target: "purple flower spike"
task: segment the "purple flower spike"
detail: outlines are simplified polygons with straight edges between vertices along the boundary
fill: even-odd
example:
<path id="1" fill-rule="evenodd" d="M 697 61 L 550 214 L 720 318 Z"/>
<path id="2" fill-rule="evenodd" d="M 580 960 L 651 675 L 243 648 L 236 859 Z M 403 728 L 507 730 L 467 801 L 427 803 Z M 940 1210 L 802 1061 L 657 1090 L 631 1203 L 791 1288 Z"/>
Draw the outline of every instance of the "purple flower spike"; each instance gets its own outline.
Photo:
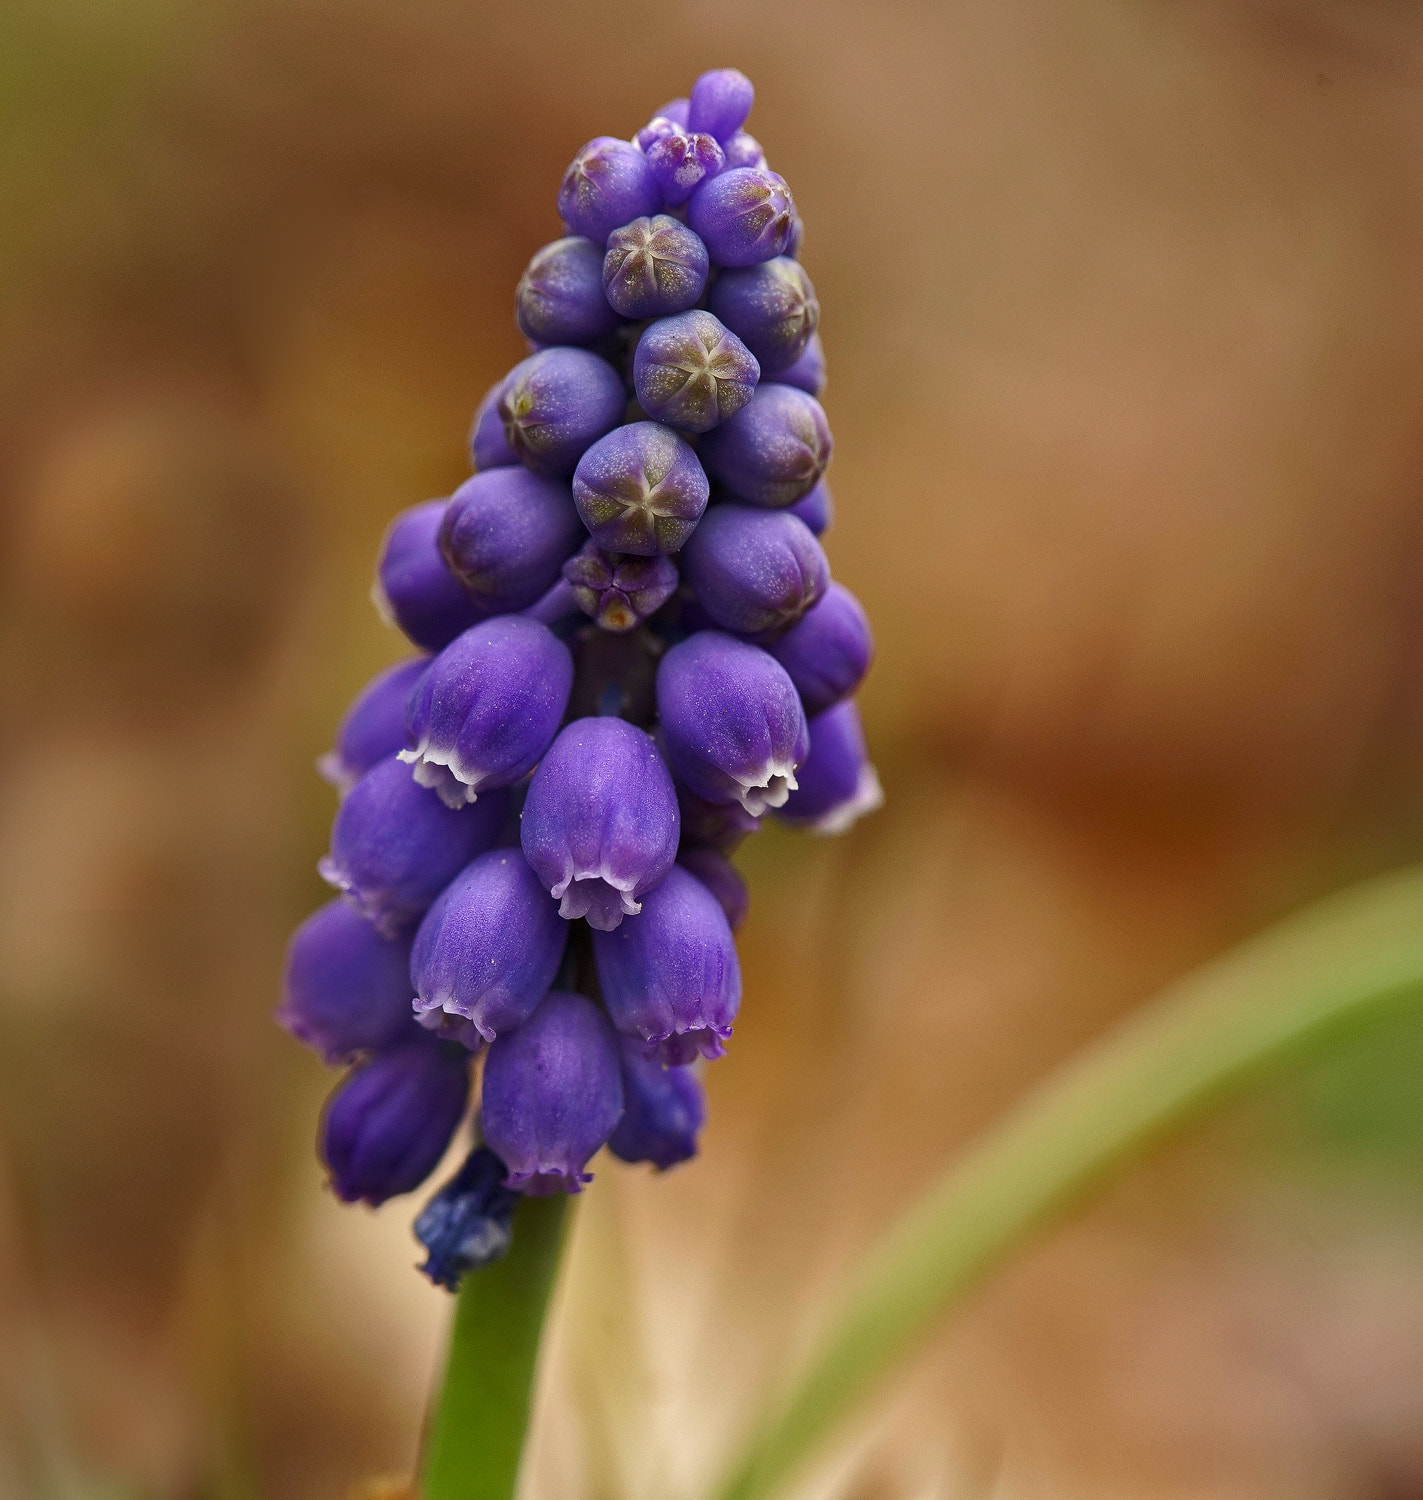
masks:
<path id="1" fill-rule="evenodd" d="M 818 398 L 824 389 L 826 382 L 826 364 L 820 335 L 817 331 L 812 335 L 800 357 L 790 366 L 776 373 L 776 382 L 797 387 Z"/>
<path id="2" fill-rule="evenodd" d="M 413 777 L 421 786 L 433 788 L 448 807 L 459 808 L 486 790 L 509 786 L 529 773 L 552 741 L 565 712 L 574 677 L 570 650 L 543 625 L 523 616 L 502 615 L 467 631 L 437 657 L 409 701 L 406 722 L 407 741 L 412 748 L 400 752 L 400 759 L 413 764 Z"/>
<path id="3" fill-rule="evenodd" d="M 669 763 L 678 780 L 697 796 L 714 803 L 738 802 L 753 818 L 782 805 L 797 785 L 796 770 L 810 749 L 806 721 L 794 684 L 781 666 L 761 648 L 716 631 L 702 631 L 671 648 L 660 662 L 657 680 L 657 701 Z"/>
<path id="4" fill-rule="evenodd" d="M 833 523 L 834 515 L 833 497 L 826 481 L 822 478 L 807 495 L 786 509 L 787 513 L 798 516 L 817 537 L 824 534 Z"/>
<path id="5" fill-rule="evenodd" d="M 585 1170 L 588 1161 L 608 1139 L 622 1114 L 624 1101 L 616 1037 L 606 1016 L 593 1002 L 580 994 L 552 991 L 520 1028 L 499 1037 L 489 1050 L 483 1078 L 480 1123 L 482 1138 L 508 1167 L 506 1185 L 532 1195 L 579 1191 L 592 1177 Z"/>
<path id="6" fill-rule="evenodd" d="M 749 911 L 749 895 L 745 882 L 726 856 L 710 848 L 684 847 L 679 850 L 677 863 L 690 871 L 715 897 L 722 909 L 734 934 L 741 927 Z"/>
<path id="7" fill-rule="evenodd" d="M 468 443 L 471 461 L 476 470 L 482 472 L 490 469 L 515 465 L 520 462 L 518 454 L 509 446 L 498 409 L 498 402 L 504 383 L 502 379 L 492 386 L 481 401 L 472 421 Z"/>
<path id="8" fill-rule="evenodd" d="M 701 183 L 721 171 L 725 163 L 725 151 L 711 134 L 674 130 L 653 141 L 643 149 L 665 205 L 676 206 L 684 203 Z"/>
<path id="9" fill-rule="evenodd" d="M 604 251 L 602 245 L 577 235 L 555 241 L 536 251 L 516 289 L 516 321 L 526 337 L 542 345 L 585 344 L 606 336 L 617 327 L 618 317 L 603 295 L 602 272 Z"/>
<path id="10" fill-rule="evenodd" d="M 605 298 L 620 315 L 634 319 L 661 318 L 685 311 L 696 303 L 705 288 L 710 264 L 704 244 L 689 228 L 666 213 L 650 218 L 640 218 L 610 234 L 602 271 Z"/>
<path id="11" fill-rule="evenodd" d="M 334 748 L 317 760 L 317 770 L 343 796 L 370 767 L 405 747 L 404 721 L 406 704 L 412 690 L 430 664 L 430 658 L 422 656 L 400 662 L 374 677 L 350 705 L 338 728 Z"/>
<path id="12" fill-rule="evenodd" d="M 820 308 L 812 283 L 798 262 L 783 255 L 754 266 L 725 271 L 714 284 L 708 299 L 708 309 L 741 340 L 758 360 L 763 376 L 791 367 L 801 356 L 818 325 Z"/>
<path id="13" fill-rule="evenodd" d="M 530 785 L 521 821 L 521 841 L 526 858 L 559 905 L 564 919 L 585 917 L 594 928 L 610 930 L 641 910 L 638 898 L 664 878 L 674 861 L 681 827 L 671 776 L 647 733 L 615 717 L 579 718 L 563 730 L 541 762 Z"/>
<path id="14" fill-rule="evenodd" d="M 752 353 L 710 313 L 696 310 L 654 322 L 643 332 L 634 354 L 633 377 L 638 401 L 650 417 L 684 430 L 703 434 L 742 410 L 752 397 L 761 373 Z"/>
<path id="15" fill-rule="evenodd" d="M 650 420 L 620 426 L 589 448 L 580 461 L 573 477 L 573 495 L 578 514 L 596 542 L 608 550 L 647 556 L 678 551 L 692 533 L 708 503 L 709 483 L 696 455 L 686 441 L 669 427 Z"/>
<path id="16" fill-rule="evenodd" d="M 558 212 L 572 233 L 604 245 L 613 230 L 635 218 L 656 213 L 660 206 L 660 192 L 644 154 L 629 141 L 604 136 L 595 138 L 582 148 L 566 171 L 557 198 Z"/>
<path id="17" fill-rule="evenodd" d="M 560 347 L 538 351 L 512 369 L 502 388 L 498 406 L 508 443 L 526 467 L 539 474 L 561 478 L 571 475 L 586 448 L 621 422 L 627 405 L 627 391 L 617 373 L 604 359 L 582 348 Z"/>
<path id="18" fill-rule="evenodd" d="M 563 561 L 575 549 L 582 533 L 568 483 L 528 472 L 524 467 L 505 467 L 474 475 L 454 492 L 439 528 L 438 545 L 449 571 L 459 579 L 484 616 L 524 609 L 538 600 L 558 576 Z"/>
<path id="19" fill-rule="evenodd" d="M 698 1147 L 697 1137 L 706 1117 L 705 1096 L 700 1082 L 689 1067 L 666 1068 L 645 1056 L 645 1047 L 632 1037 L 619 1037 L 619 1043 L 625 1106 L 623 1115 L 607 1144 L 613 1155 L 628 1163 L 649 1162 L 662 1171 L 696 1156 Z"/>
<path id="20" fill-rule="evenodd" d="M 468 1055 L 413 1028 L 412 1040 L 379 1056 L 344 1080 L 329 1100 L 322 1127 L 321 1154 L 329 1170 L 332 1189 L 340 1200 L 377 1206 L 389 1198 L 416 1189 L 437 1166 L 465 1110 L 469 1092 Z"/>
<path id="21" fill-rule="evenodd" d="M 825 414 L 815 398 L 795 387 L 773 382 L 761 385 L 742 409 L 708 436 L 699 452 L 708 475 L 721 481 L 733 495 L 747 503 L 772 508 L 788 506 L 808 494 L 820 478 L 831 458 L 832 440 Z"/>
<path id="22" fill-rule="evenodd" d="M 847 700 L 810 720 L 810 752 L 800 771 L 800 783 L 782 808 L 780 816 L 822 835 L 837 835 L 849 829 L 860 818 L 882 807 L 884 796 L 875 769 L 869 762 L 858 710 L 853 700 Z"/>
<path id="23" fill-rule="evenodd" d="M 400 629 L 416 645 L 436 652 L 461 632 L 490 613 L 479 606 L 450 571 L 439 551 L 437 538 L 448 501 L 434 499 L 401 512 L 388 529 L 382 547 L 371 597 L 383 619 Z"/>
<path id="24" fill-rule="evenodd" d="M 611 933 L 594 932 L 593 947 L 599 980 L 608 1013 L 618 1030 L 643 1041 L 648 1055 L 671 1067 L 687 1063 L 698 1056 L 721 1057 L 741 1000 L 741 979 L 734 941 L 725 914 L 710 890 L 679 865 L 644 899 L 642 915 Z"/>
<path id="25" fill-rule="evenodd" d="M 801 620 L 767 649 L 785 668 L 799 692 L 808 717 L 820 714 L 855 693 L 872 663 L 874 652 L 873 641 L 866 613 L 851 591 L 833 581 L 823 598 L 809 610 Z"/>
<path id="26" fill-rule="evenodd" d="M 427 1251 L 427 1259 L 418 1269 L 434 1283 L 454 1293 L 465 1273 L 500 1260 L 511 1244 L 511 1220 L 522 1195 L 504 1186 L 507 1169 L 504 1163 L 484 1145 L 473 1149 L 454 1177 L 439 1189 L 413 1223 L 414 1236 Z"/>
<path id="27" fill-rule="evenodd" d="M 750 835 L 760 831 L 760 819 L 747 812 L 739 802 L 723 803 L 707 802 L 678 783 L 677 792 L 681 822 L 681 854 L 698 847 L 706 847 L 728 856 Z"/>
<path id="28" fill-rule="evenodd" d="M 804 523 L 789 513 L 727 503 L 712 507 L 682 553 L 682 572 L 700 604 L 715 623 L 727 631 L 771 637 L 795 624 L 824 593 L 829 583 L 829 566 L 822 548 Z"/>
<path id="29" fill-rule="evenodd" d="M 789 252 L 796 215 L 790 190 L 782 176 L 765 168 L 737 168 L 708 179 L 694 192 L 688 204 L 688 224 L 705 242 L 712 264 L 723 267 L 751 266 Z"/>
<path id="30" fill-rule="evenodd" d="M 720 140 L 726 140 L 741 128 L 749 114 L 754 100 L 754 88 L 748 77 L 737 69 L 709 70 L 701 75 L 692 88 L 689 100 L 688 128 L 695 131 L 706 131 Z"/>
<path id="31" fill-rule="evenodd" d="M 766 168 L 767 162 L 763 148 L 756 138 L 744 130 L 739 130 L 722 142 L 726 160 L 724 170 L 732 170 L 740 168 Z"/>
<path id="32" fill-rule="evenodd" d="M 678 585 L 677 567 L 666 556 L 642 557 L 607 552 L 592 540 L 562 568 L 564 579 L 572 586 L 579 608 L 605 630 L 622 633 L 632 629 L 656 612 L 672 596 Z"/>
<path id="33" fill-rule="evenodd" d="M 412 989 L 409 976 L 410 939 L 386 940 L 345 901 L 334 900 L 308 917 L 294 933 L 287 950 L 284 980 L 284 999 L 275 1019 L 288 1033 L 321 1055 L 328 1064 L 349 1062 L 362 1053 L 390 1047 L 410 1031 Z"/>
<path id="34" fill-rule="evenodd" d="M 330 853 L 317 865 L 322 877 L 345 894 L 359 912 L 384 935 L 392 937 L 412 926 L 465 863 L 495 844 L 507 811 L 507 795 L 486 796 L 473 808 L 452 812 L 434 793 L 415 783 L 403 761 L 393 755 L 367 772 L 342 802 L 333 826 Z"/>
<path id="35" fill-rule="evenodd" d="M 485 1043 L 525 1022 L 554 981 L 569 932 L 541 883 L 517 849 L 495 849 L 472 861 L 441 894 L 420 924 L 409 965 L 409 980 L 418 996 L 413 1005 L 418 1016 L 439 1012 L 467 1020 Z"/>

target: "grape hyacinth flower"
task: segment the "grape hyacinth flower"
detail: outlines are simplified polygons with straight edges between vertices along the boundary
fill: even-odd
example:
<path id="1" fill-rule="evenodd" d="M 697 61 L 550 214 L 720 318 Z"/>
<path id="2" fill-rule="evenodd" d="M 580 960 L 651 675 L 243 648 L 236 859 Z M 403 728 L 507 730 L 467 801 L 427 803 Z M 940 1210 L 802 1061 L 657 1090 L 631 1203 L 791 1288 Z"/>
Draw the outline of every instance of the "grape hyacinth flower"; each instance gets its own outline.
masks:
<path id="1" fill-rule="evenodd" d="M 854 700 L 874 652 L 863 609 L 831 576 L 818 536 L 830 526 L 830 431 L 818 398 L 826 379 L 816 291 L 798 259 L 804 229 L 788 187 L 745 127 L 755 91 L 736 69 L 712 69 L 628 141 L 599 135 L 578 152 L 557 193 L 566 235 L 536 250 L 514 294 L 516 322 L 534 350 L 487 389 L 468 433 L 474 475 L 452 493 L 399 513 L 382 541 L 372 597 L 421 652 L 376 676 L 350 705 L 320 769 L 341 795 L 321 873 L 343 893 L 299 926 L 290 943 L 277 1021 L 329 1064 L 352 1066 L 326 1108 L 318 1143 L 337 1197 L 373 1204 L 414 1189 L 434 1170 L 465 1115 L 472 1077 L 481 1080 L 463 1166 L 433 1196 L 414 1224 L 430 1280 L 450 1289 L 508 1249 L 523 1196 L 581 1192 L 596 1152 L 663 1170 L 695 1156 L 707 1109 L 697 1061 L 723 1055 L 742 997 L 734 933 L 748 915 L 748 889 L 728 857 L 769 815 L 818 833 L 842 831 L 881 798 Z"/>

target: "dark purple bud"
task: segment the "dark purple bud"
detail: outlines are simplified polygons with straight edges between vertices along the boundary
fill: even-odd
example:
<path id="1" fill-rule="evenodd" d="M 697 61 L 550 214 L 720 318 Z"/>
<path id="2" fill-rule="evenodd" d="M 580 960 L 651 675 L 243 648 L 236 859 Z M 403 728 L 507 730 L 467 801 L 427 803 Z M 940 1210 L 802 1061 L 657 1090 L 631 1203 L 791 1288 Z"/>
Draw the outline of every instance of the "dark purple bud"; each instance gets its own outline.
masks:
<path id="1" fill-rule="evenodd" d="M 400 629 L 414 644 L 436 652 L 461 632 L 491 612 L 481 607 L 450 571 L 438 548 L 437 538 L 448 502 L 434 499 L 401 512 L 386 531 L 371 597 L 384 620 Z"/>
<path id="2" fill-rule="evenodd" d="M 753 818 L 784 803 L 796 786 L 796 768 L 808 753 L 809 742 L 805 716 L 794 686 L 782 667 L 761 648 L 716 631 L 701 631 L 669 649 L 659 666 L 656 698 L 671 771 L 690 791 L 709 802 L 738 802 Z"/>
<path id="3" fill-rule="evenodd" d="M 558 577 L 562 563 L 577 545 L 582 531 L 567 482 L 532 473 L 519 465 L 478 473 L 455 490 L 441 524 L 437 543 L 448 569 L 459 579 L 483 616 L 520 610 L 534 603 Z"/>
<path id="4" fill-rule="evenodd" d="M 723 803 L 707 802 L 678 783 L 677 792 L 681 822 L 681 853 L 693 847 L 707 847 L 729 856 L 746 837 L 759 831 L 760 819 L 747 812 L 739 802 Z"/>
<path id="5" fill-rule="evenodd" d="M 749 909 L 749 895 L 745 882 L 727 858 L 714 849 L 701 847 L 684 847 L 679 850 L 677 863 L 692 873 L 715 897 L 722 909 L 733 933 L 743 924 Z"/>
<path id="6" fill-rule="evenodd" d="M 398 663 L 376 676 L 353 701 L 339 725 L 334 747 L 317 761 L 318 772 L 343 796 L 371 766 L 405 747 L 405 707 L 412 690 L 430 664 L 430 657 L 421 656 Z"/>
<path id="7" fill-rule="evenodd" d="M 873 641 L 866 613 L 851 591 L 833 581 L 824 595 L 787 634 L 766 647 L 787 671 L 799 692 L 808 717 L 820 714 L 857 691 L 875 655 Z"/>
<path id="8" fill-rule="evenodd" d="M 581 551 L 564 565 L 563 576 L 572 587 L 579 607 L 604 630 L 621 633 L 632 629 L 656 612 L 671 597 L 678 585 L 677 567 L 665 556 L 644 557 L 606 551 L 593 541 L 587 542 Z"/>
<path id="9" fill-rule="evenodd" d="M 613 1155 L 628 1163 L 650 1162 L 662 1171 L 697 1155 L 697 1136 L 705 1121 L 706 1110 L 704 1092 L 694 1072 L 688 1067 L 664 1068 L 660 1062 L 646 1057 L 644 1044 L 631 1037 L 619 1037 L 619 1046 L 624 1096 L 624 1113 L 607 1144 Z"/>
<path id="10" fill-rule="evenodd" d="M 713 265 L 725 267 L 749 266 L 788 253 L 796 214 L 791 192 L 782 176 L 765 168 L 739 168 L 727 170 L 701 184 L 688 202 L 688 223 L 704 242 Z"/>
<path id="11" fill-rule="evenodd" d="M 660 214 L 651 218 L 640 218 L 610 234 L 602 271 L 605 299 L 624 317 L 639 319 L 667 317 L 690 308 L 696 303 L 705 288 L 709 266 L 706 249 L 695 233 L 670 215 Z"/>
<path id="12" fill-rule="evenodd" d="M 660 885 L 645 895 L 641 915 L 612 932 L 594 932 L 593 947 L 599 980 L 608 1014 L 619 1031 L 643 1041 L 648 1055 L 671 1067 L 686 1063 L 698 1056 L 721 1057 L 741 1000 L 741 980 L 734 940 L 724 912 L 712 893 L 687 870 L 675 865 Z"/>
<path id="13" fill-rule="evenodd" d="M 565 712 L 573 680 L 573 662 L 568 648 L 540 623 L 522 616 L 500 615 L 466 632 L 438 656 L 409 700 L 405 728 L 409 749 L 400 752 L 400 759 L 413 765 L 414 780 L 434 789 L 449 808 L 458 808 L 488 790 L 508 786 L 527 776 L 552 741 Z"/>
<path id="14" fill-rule="evenodd" d="M 701 183 L 721 171 L 726 161 L 722 147 L 711 134 L 675 130 L 652 141 L 643 149 L 665 205 L 676 206 L 684 203 Z"/>
<path id="15" fill-rule="evenodd" d="M 818 398 L 826 385 L 826 367 L 821 335 L 817 332 L 812 335 L 800 357 L 793 364 L 776 373 L 776 382 L 797 387 Z"/>
<path id="16" fill-rule="evenodd" d="M 454 1177 L 439 1189 L 414 1221 L 413 1234 L 427 1252 L 426 1261 L 417 1268 L 435 1284 L 454 1293 L 466 1272 L 492 1264 L 506 1254 L 512 1239 L 511 1220 L 522 1195 L 504 1186 L 507 1169 L 504 1163 L 485 1146 L 475 1147 Z"/>
<path id="17" fill-rule="evenodd" d="M 627 402 L 627 390 L 611 364 L 585 349 L 558 347 L 537 352 L 517 365 L 506 379 L 497 404 L 508 442 L 523 464 L 537 473 L 554 477 L 569 477 L 586 448 L 621 422 Z"/>
<path id="18" fill-rule="evenodd" d="M 610 232 L 635 218 L 656 213 L 660 206 L 660 193 L 644 154 L 631 142 L 609 137 L 597 137 L 582 148 L 566 171 L 557 198 L 558 212 L 572 232 L 604 245 Z"/>
<path id="19" fill-rule="evenodd" d="M 556 240 L 536 252 L 519 282 L 516 293 L 516 321 L 526 337 L 541 345 L 586 344 L 610 334 L 617 326 L 619 319 L 604 295 L 602 281 L 603 245 L 582 237 L 574 236 Z"/>
<path id="20" fill-rule="evenodd" d="M 740 168 L 766 168 L 767 162 L 763 148 L 757 139 L 744 130 L 738 130 L 722 143 L 726 160 L 724 170 L 732 170 Z"/>
<path id="21" fill-rule="evenodd" d="M 288 946 L 284 977 L 284 998 L 275 1019 L 289 1034 L 321 1055 L 328 1064 L 348 1062 L 361 1053 L 387 1048 L 403 1038 L 410 1029 L 412 990 L 409 973 L 410 939 L 386 940 L 345 901 L 336 899 L 308 917 L 296 930 Z"/>
<path id="22" fill-rule="evenodd" d="M 746 347 L 709 312 L 694 310 L 654 322 L 642 333 L 633 358 L 634 385 L 639 403 L 652 418 L 688 431 L 705 433 L 743 409 L 752 397 L 759 379 L 759 365 Z"/>
<path id="23" fill-rule="evenodd" d="M 590 447 L 581 459 L 573 476 L 573 494 L 578 514 L 596 542 L 608 550 L 647 556 L 678 551 L 690 536 L 706 507 L 710 485 L 693 449 L 676 431 L 655 421 L 641 421 L 618 427 Z"/>
<path id="24" fill-rule="evenodd" d="M 875 769 L 869 762 L 858 710 L 853 700 L 847 700 L 810 720 L 810 752 L 799 771 L 799 784 L 781 810 L 781 817 L 824 835 L 838 835 L 883 804 L 883 794 Z"/>
<path id="25" fill-rule="evenodd" d="M 472 464 L 479 472 L 520 463 L 518 454 L 509 446 L 498 407 L 498 400 L 504 384 L 502 379 L 492 386 L 481 401 L 472 421 L 468 444 Z"/>
<path id="26" fill-rule="evenodd" d="M 727 68 L 707 71 L 699 77 L 691 90 L 688 114 L 688 128 L 694 131 L 706 131 L 720 140 L 726 140 L 740 129 L 750 112 L 754 99 L 754 88 L 749 78 L 738 70 Z"/>
<path id="27" fill-rule="evenodd" d="M 328 1102 L 321 1130 L 321 1154 L 329 1170 L 332 1190 L 344 1202 L 363 1201 L 373 1206 L 418 1187 L 438 1164 L 465 1110 L 469 1092 L 468 1054 L 412 1028 L 412 1039 L 354 1071 L 338 1087 Z"/>
<path id="28" fill-rule="evenodd" d="M 333 825 L 330 852 L 317 865 L 323 878 L 343 892 L 361 914 L 388 937 L 410 928 L 464 865 L 495 843 L 508 809 L 507 794 L 483 796 L 475 807 L 453 812 L 433 792 L 415 783 L 403 761 L 393 756 L 367 771 L 342 802 Z"/>
<path id="29" fill-rule="evenodd" d="M 829 583 L 829 566 L 821 546 L 803 522 L 784 511 L 769 511 L 725 502 L 710 509 L 682 552 L 681 570 L 701 606 L 718 626 L 737 633 L 771 637 L 794 625 L 824 593 Z"/>
<path id="30" fill-rule="evenodd" d="M 787 506 L 807 495 L 822 475 L 831 457 L 832 440 L 825 414 L 816 399 L 798 388 L 772 382 L 759 386 L 749 402 L 728 421 L 708 435 L 699 452 L 707 474 L 721 481 L 734 496 L 750 504 L 773 508 Z"/>
<path id="31" fill-rule="evenodd" d="M 438 897 L 416 933 L 408 977 L 418 997 L 413 1004 L 418 1016 L 439 1012 L 469 1021 L 484 1043 L 524 1023 L 554 981 L 567 941 L 568 926 L 518 849 L 494 849 L 471 862 Z"/>
<path id="32" fill-rule="evenodd" d="M 664 878 L 674 861 L 681 827 L 672 780 L 649 734 L 618 718 L 601 717 L 575 720 L 561 732 L 539 766 L 530 785 L 521 821 L 521 839 L 525 856 L 552 896 L 560 901 L 560 915 L 569 920 L 585 916 L 592 927 L 607 931 L 641 910 L 638 898 Z"/>
<path id="33" fill-rule="evenodd" d="M 834 513 L 833 498 L 827 482 L 822 478 L 804 498 L 785 508 L 787 512 L 800 518 L 817 537 L 823 535 L 833 523 Z"/>
<path id="34" fill-rule="evenodd" d="M 532 1195 L 579 1191 L 592 1177 L 585 1170 L 588 1161 L 609 1138 L 621 1115 L 624 1103 L 616 1036 L 603 1011 L 584 995 L 553 990 L 522 1026 L 499 1037 L 490 1047 L 483 1077 L 479 1128 L 486 1143 L 508 1166 L 506 1185 Z"/>
<path id="35" fill-rule="evenodd" d="M 781 256 L 757 265 L 724 271 L 710 291 L 707 308 L 739 338 L 758 360 L 763 376 L 790 367 L 800 358 L 819 322 L 819 304 L 812 284 L 798 261 Z"/>

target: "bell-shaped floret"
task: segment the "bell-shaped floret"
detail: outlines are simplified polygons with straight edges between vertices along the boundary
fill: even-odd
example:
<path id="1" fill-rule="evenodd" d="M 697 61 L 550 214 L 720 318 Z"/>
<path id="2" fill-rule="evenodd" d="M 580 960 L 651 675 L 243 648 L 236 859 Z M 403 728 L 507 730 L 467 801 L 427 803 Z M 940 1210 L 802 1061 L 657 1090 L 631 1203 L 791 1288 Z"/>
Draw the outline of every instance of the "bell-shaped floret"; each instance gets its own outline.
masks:
<path id="1" fill-rule="evenodd" d="M 699 846 L 685 846 L 679 849 L 677 863 L 688 870 L 707 887 L 722 908 L 733 934 L 741 927 L 749 911 L 749 895 L 745 882 L 726 856 L 714 848 Z"/>
<path id="2" fill-rule="evenodd" d="M 624 1113 L 607 1144 L 612 1154 L 629 1163 L 649 1162 L 663 1171 L 697 1155 L 698 1134 L 705 1121 L 706 1107 L 702 1086 L 691 1067 L 666 1067 L 645 1055 L 645 1046 L 635 1038 L 619 1037 L 624 1097 Z"/>
<path id="3" fill-rule="evenodd" d="M 868 757 L 859 712 L 853 700 L 846 700 L 810 720 L 810 752 L 799 772 L 799 785 L 779 812 L 782 817 L 822 835 L 836 835 L 846 831 L 860 818 L 880 808 L 884 799 L 878 776 Z"/>
<path id="4" fill-rule="evenodd" d="M 799 693 L 808 716 L 818 715 L 857 691 L 873 660 L 874 648 L 868 620 L 856 597 L 842 585 L 832 582 L 824 595 L 797 624 L 766 648 L 788 672 Z"/>
<path id="5" fill-rule="evenodd" d="M 430 664 L 430 658 L 423 656 L 400 662 L 377 675 L 352 702 L 338 728 L 333 749 L 317 761 L 318 772 L 343 796 L 371 766 L 405 747 L 405 709 L 412 690 Z"/>
<path id="6" fill-rule="evenodd" d="M 394 519 L 384 538 L 371 597 L 383 619 L 403 632 L 415 645 L 437 652 L 462 631 L 492 612 L 479 604 L 453 574 L 440 551 L 437 540 L 448 502 L 436 499 L 407 509 Z"/>

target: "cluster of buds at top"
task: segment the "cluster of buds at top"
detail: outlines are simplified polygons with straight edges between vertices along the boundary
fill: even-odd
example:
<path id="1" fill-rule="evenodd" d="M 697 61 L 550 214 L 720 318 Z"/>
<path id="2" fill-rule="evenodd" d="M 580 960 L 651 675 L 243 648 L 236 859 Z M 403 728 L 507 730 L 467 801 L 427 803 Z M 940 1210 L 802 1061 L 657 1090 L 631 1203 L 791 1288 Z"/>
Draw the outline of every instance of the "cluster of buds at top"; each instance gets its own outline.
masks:
<path id="1" fill-rule="evenodd" d="M 748 898 L 728 856 L 767 814 L 822 832 L 838 832 L 880 801 L 853 698 L 872 658 L 868 621 L 853 595 L 832 580 L 819 538 L 831 521 L 818 300 L 796 256 L 803 230 L 788 187 L 744 128 L 753 87 L 738 71 L 716 70 L 627 141 L 600 136 L 577 153 L 557 196 L 567 234 L 536 253 L 518 286 L 516 316 L 531 351 L 480 403 L 469 438 L 476 473 L 450 496 L 405 510 L 386 534 L 374 593 L 380 609 L 423 653 L 377 676 L 351 707 L 321 768 L 342 796 L 322 874 L 343 894 L 301 926 L 290 945 L 282 1024 L 331 1062 L 354 1065 L 326 1107 L 320 1146 L 337 1195 L 374 1204 L 419 1186 L 443 1156 L 469 1104 L 473 1057 L 481 1057 L 476 1149 L 416 1221 L 430 1277 L 446 1285 L 503 1251 L 518 1195 L 580 1191 L 597 1150 L 664 1169 L 693 1156 L 706 1110 L 697 1068 L 725 1051 L 742 996 L 734 933 Z"/>

